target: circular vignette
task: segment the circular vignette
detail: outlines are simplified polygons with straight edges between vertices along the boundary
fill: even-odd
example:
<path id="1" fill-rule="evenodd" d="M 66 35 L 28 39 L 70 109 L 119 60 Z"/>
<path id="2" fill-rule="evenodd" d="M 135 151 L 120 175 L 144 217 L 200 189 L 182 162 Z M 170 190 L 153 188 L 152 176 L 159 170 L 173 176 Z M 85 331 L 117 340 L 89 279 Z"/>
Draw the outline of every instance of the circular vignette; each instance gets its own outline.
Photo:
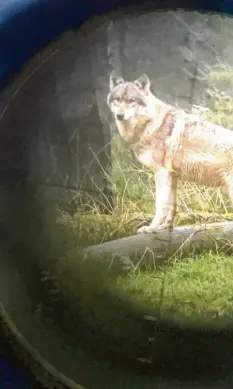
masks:
<path id="1" fill-rule="evenodd" d="M 18 60 L 15 61 L 13 60 L 14 56 L 8 56 L 8 62 L 4 62 L 6 63 L 2 66 L 2 70 L 3 69 L 1 74 L 2 86 L 5 86 L 6 84 L 10 79 L 14 72 L 18 70 L 26 60 L 30 57 L 31 53 L 35 52 L 46 43 L 48 43 L 48 37 L 43 36 L 42 40 L 36 39 L 35 38 L 35 42 L 37 42 L 37 45 L 30 45 L 30 49 L 28 51 L 26 50 L 19 55 Z M 71 27 L 71 25 L 66 25 L 65 28 L 61 21 L 60 27 L 54 32 L 52 33 L 55 35 L 51 35 L 49 39 L 52 40 L 59 33 Z M 225 2 L 221 4 L 221 10 L 227 12 L 226 5 L 230 4 Z M 13 50 L 14 45 L 12 43 L 11 50 L 13 54 L 14 50 L 14 48 Z M 77 20 L 75 20 L 73 25 L 77 26 Z M 213 339 L 212 337 L 210 343 L 212 343 L 212 340 L 215 339 L 215 334 Z M 186 340 L 190 339 L 188 335 Z M 200 333 L 200 337 L 204 336 Z M 214 11 L 214 7 L 213 5 L 212 10 Z M 197 7 L 196 3 L 194 7 Z M 13 65 L 9 65 L 13 63 L 15 64 Z M 168 328 L 168 332 L 170 333 L 170 331 Z M 181 339 L 179 337 L 179 335 L 177 339 Z M 177 5 L 180 7 L 180 4 Z M 205 4 L 203 8 L 206 6 Z M 64 19 L 60 19 L 63 20 L 64 23 Z M 14 31 L 16 32 L 16 28 Z M 216 10 L 218 10 L 217 7 Z"/>

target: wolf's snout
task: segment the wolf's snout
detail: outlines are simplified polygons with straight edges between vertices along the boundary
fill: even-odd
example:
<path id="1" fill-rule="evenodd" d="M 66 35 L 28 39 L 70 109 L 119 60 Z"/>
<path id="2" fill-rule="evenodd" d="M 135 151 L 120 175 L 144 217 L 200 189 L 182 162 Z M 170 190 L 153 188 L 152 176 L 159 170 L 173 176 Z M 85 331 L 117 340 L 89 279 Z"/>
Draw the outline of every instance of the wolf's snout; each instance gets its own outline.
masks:
<path id="1" fill-rule="evenodd" d="M 124 114 L 117 114 L 116 116 L 117 120 L 122 121 L 124 118 Z"/>

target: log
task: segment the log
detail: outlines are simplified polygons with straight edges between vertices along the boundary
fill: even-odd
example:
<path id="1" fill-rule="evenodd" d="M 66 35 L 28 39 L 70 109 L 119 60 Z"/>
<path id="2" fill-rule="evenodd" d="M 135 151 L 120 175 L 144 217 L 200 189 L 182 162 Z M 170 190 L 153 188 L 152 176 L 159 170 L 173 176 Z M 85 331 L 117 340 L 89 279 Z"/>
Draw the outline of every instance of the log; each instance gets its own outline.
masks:
<path id="1" fill-rule="evenodd" d="M 154 263 L 160 263 L 167 259 L 172 257 L 175 253 L 179 256 L 194 250 L 203 250 L 216 248 L 216 242 L 218 247 L 228 246 L 233 243 L 233 222 L 219 222 L 200 225 L 188 225 L 176 227 L 169 231 L 159 231 L 155 233 L 135 235 L 111 241 L 106 242 L 102 244 L 90 246 L 82 250 L 84 257 L 90 256 L 95 259 L 99 260 L 101 259 L 110 266 L 115 261 L 119 262 L 120 266 L 128 269 L 143 263 L 143 258 L 151 257 Z"/>

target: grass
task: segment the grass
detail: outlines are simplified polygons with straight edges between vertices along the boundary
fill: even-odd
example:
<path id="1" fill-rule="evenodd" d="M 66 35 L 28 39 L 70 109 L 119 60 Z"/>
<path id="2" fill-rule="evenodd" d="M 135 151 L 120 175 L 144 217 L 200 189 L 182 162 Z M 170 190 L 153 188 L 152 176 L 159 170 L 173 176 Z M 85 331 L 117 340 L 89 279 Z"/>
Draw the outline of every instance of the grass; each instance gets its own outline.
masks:
<path id="1" fill-rule="evenodd" d="M 151 311 L 159 305 L 161 317 L 175 321 L 186 321 L 189 325 L 191 320 L 202 325 L 203 323 L 210 325 L 213 323 L 213 319 L 224 319 L 232 314 L 233 296 L 233 285 L 232 281 L 233 267 L 233 263 L 232 258 L 223 254 L 218 255 L 209 252 L 201 255 L 192 256 L 185 258 L 181 261 L 174 262 L 149 274 L 145 273 L 141 274 L 131 274 L 126 282 L 119 278 L 118 283 L 119 288 L 132 297 L 137 299 L 143 306 L 147 306 Z M 163 294 L 161 298 L 161 286 L 163 289 Z"/>

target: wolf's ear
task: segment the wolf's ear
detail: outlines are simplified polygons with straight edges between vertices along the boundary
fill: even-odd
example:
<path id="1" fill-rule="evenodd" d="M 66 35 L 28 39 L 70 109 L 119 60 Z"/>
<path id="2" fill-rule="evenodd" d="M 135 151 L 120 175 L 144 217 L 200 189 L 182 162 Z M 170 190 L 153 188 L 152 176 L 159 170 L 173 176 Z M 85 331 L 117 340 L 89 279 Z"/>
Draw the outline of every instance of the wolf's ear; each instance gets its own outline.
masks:
<path id="1" fill-rule="evenodd" d="M 110 75 L 110 90 L 111 90 L 116 86 L 122 83 L 124 83 L 124 79 L 120 76 L 119 76 L 115 70 L 113 70 Z"/>
<path id="2" fill-rule="evenodd" d="M 148 93 L 150 89 L 150 80 L 147 74 L 143 74 L 143 75 L 138 78 L 138 79 L 134 81 L 134 83 L 138 88 L 142 90 L 146 93 Z"/>

